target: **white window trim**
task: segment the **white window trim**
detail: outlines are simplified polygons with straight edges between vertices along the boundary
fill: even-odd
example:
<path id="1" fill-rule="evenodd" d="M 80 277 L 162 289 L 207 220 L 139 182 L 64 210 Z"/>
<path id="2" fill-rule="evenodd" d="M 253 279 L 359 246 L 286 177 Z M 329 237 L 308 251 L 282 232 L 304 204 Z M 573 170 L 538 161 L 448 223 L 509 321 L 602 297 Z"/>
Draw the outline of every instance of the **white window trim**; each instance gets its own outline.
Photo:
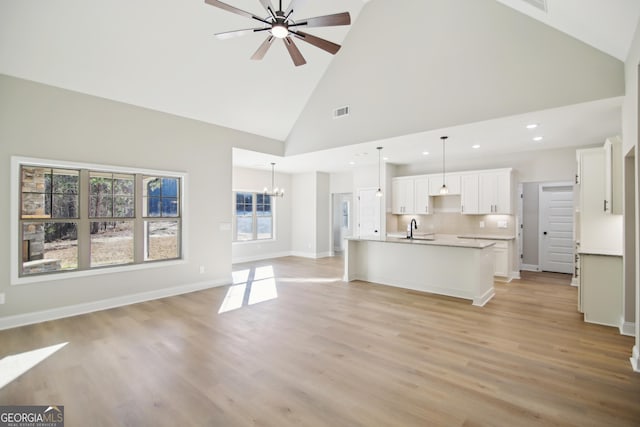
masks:
<path id="1" fill-rule="evenodd" d="M 188 262 L 188 211 L 183 208 L 187 205 L 187 191 L 188 173 L 184 172 L 158 170 L 78 162 L 74 162 L 36 158 L 11 156 L 10 185 L 10 213 L 11 229 L 9 242 L 10 264 L 10 285 L 19 285 L 43 282 L 53 282 L 65 280 L 72 278 L 84 277 L 154 268 L 162 268 L 170 266 L 185 264 Z M 164 261 L 151 261 L 139 264 L 116 266 L 87 270 L 63 272 L 33 276 L 19 277 L 19 251 L 20 227 L 20 193 L 19 189 L 20 179 L 20 165 L 39 166 L 57 168 L 88 169 L 117 173 L 137 173 L 149 175 L 157 175 L 181 178 L 181 203 L 180 207 L 181 217 L 181 259 L 175 259 Z"/>

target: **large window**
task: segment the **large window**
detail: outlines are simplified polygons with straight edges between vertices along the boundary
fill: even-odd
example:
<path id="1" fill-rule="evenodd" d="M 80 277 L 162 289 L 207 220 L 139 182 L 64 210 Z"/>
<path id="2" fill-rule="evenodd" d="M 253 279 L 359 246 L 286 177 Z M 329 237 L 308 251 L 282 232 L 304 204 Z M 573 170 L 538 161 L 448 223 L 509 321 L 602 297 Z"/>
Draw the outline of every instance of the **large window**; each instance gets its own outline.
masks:
<path id="1" fill-rule="evenodd" d="M 20 210 L 19 214 L 20 244 L 18 277 L 24 277 L 73 271 L 92 270 L 109 266 L 140 264 L 152 261 L 181 259 L 181 219 L 182 177 L 161 174 L 153 175 L 129 171 L 115 171 L 95 170 L 83 167 L 52 167 L 24 163 L 19 163 Z"/>
<path id="2" fill-rule="evenodd" d="M 271 196 L 262 193 L 244 192 L 234 192 L 235 205 L 234 216 L 234 241 L 245 241 L 273 239 L 273 200 Z"/>

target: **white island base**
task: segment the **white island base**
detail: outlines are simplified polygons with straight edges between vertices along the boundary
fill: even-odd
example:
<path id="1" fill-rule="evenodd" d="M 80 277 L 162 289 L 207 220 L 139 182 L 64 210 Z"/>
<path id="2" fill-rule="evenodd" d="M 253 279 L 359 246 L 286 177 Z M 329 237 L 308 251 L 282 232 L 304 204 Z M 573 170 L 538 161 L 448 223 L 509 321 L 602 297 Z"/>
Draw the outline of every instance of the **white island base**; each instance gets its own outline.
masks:
<path id="1" fill-rule="evenodd" d="M 494 254 L 492 244 L 473 241 L 457 241 L 451 242 L 406 240 L 402 239 L 368 240 L 348 238 L 346 247 L 344 281 L 358 280 L 472 300 L 472 305 L 483 306 L 495 295 L 493 277 Z"/>

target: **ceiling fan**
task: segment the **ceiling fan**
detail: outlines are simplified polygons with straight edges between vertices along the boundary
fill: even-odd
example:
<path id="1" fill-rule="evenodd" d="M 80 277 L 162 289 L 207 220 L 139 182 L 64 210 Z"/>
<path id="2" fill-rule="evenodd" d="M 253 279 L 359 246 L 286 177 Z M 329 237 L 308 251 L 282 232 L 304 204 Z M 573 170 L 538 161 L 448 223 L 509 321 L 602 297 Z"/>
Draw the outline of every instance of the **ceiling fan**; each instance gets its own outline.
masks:
<path id="1" fill-rule="evenodd" d="M 264 27 L 232 31 L 215 34 L 218 39 L 226 39 L 252 33 L 263 32 L 268 32 L 268 36 L 252 56 L 252 60 L 262 60 L 275 39 L 282 39 L 295 66 L 305 65 L 306 61 L 298 48 L 295 44 L 292 36 L 335 55 L 342 46 L 316 36 L 300 31 L 300 27 L 320 27 L 350 25 L 351 21 L 349 12 L 340 13 L 304 19 L 296 21 L 291 18 L 297 6 L 306 0 L 291 0 L 287 9 L 283 11 L 282 0 L 279 0 L 279 8 L 275 11 L 270 0 L 259 0 L 268 13 L 267 17 L 263 18 L 217 0 L 205 0 L 205 3 L 242 16 L 261 22 Z"/>

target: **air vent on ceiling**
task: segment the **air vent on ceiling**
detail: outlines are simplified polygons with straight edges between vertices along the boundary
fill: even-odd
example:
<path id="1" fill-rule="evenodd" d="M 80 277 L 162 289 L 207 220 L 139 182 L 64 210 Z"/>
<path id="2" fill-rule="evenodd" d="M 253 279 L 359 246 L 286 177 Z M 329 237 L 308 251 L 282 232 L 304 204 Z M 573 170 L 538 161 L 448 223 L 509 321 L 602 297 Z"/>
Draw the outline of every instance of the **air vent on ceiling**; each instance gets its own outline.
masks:
<path id="1" fill-rule="evenodd" d="M 548 11 L 547 6 L 547 0 L 521 0 L 546 13 Z"/>
<path id="2" fill-rule="evenodd" d="M 350 110 L 349 106 L 344 106 L 334 110 L 333 114 L 333 118 L 338 118 L 348 116 L 350 112 Z"/>

